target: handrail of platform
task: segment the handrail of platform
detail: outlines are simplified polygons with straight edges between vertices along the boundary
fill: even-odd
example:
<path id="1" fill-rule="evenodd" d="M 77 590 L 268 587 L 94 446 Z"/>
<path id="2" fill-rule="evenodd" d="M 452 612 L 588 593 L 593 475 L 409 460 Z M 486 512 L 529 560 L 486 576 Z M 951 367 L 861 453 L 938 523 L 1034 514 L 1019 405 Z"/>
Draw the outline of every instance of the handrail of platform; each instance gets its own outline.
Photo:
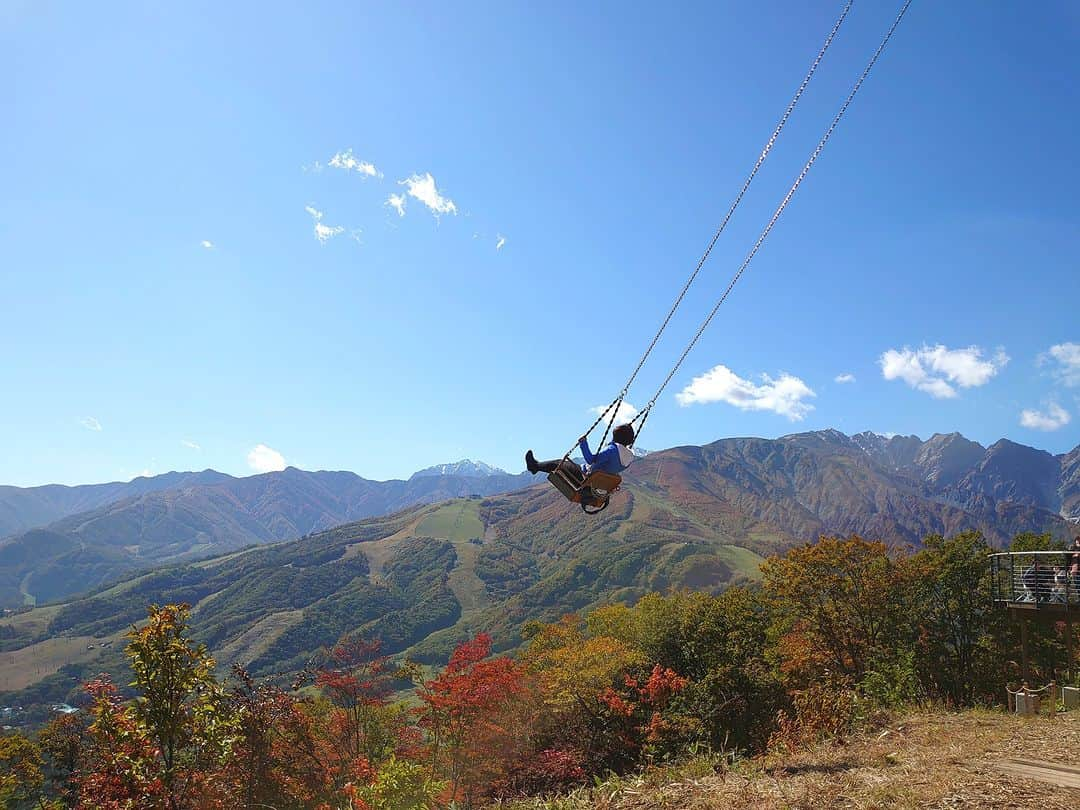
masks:
<path id="1" fill-rule="evenodd" d="M 1080 607 L 1080 556 L 1074 551 L 1015 551 L 990 554 L 992 598 L 994 602 L 1007 604 L 1017 607 L 1047 608 L 1071 612 Z"/>

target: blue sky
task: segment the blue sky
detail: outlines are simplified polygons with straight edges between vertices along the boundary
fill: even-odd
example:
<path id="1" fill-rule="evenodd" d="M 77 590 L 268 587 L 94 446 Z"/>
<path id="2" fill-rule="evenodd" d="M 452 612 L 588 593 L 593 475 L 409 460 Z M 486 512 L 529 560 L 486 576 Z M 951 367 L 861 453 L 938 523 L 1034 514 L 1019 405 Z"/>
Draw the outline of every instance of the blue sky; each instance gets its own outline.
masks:
<path id="1" fill-rule="evenodd" d="M 21 485 L 115 480 L 148 472 L 211 467 L 239 475 L 285 462 L 310 469 L 348 469 L 380 480 L 467 455 L 518 471 L 524 449 L 559 455 L 617 392 L 716 226 L 843 3 L 524 4 L 248 3 L 26 3 L 1 8 L 0 261 L 2 368 L 0 482 Z M 756 260 L 653 412 L 640 445 L 657 448 L 739 435 L 773 436 L 825 427 L 928 435 L 956 430 L 984 443 L 1005 437 L 1060 453 L 1080 443 L 1079 166 L 1073 155 L 1080 103 L 1076 80 L 1080 17 L 1075 5 L 916 1 L 891 45 Z M 854 8 L 775 149 L 629 398 L 641 406 L 722 290 L 894 17 L 898 4 L 861 0 Z"/>

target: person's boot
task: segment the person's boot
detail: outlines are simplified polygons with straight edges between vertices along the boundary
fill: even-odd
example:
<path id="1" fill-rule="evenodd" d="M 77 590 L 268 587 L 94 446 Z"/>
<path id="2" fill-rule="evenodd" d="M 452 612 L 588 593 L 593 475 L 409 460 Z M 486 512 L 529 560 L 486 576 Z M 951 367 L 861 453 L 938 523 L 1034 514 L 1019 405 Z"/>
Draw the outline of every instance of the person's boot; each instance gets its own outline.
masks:
<path id="1" fill-rule="evenodd" d="M 539 470 L 539 465 L 535 458 L 532 450 L 531 449 L 527 451 L 525 457 L 526 467 L 528 472 L 535 475 Z"/>

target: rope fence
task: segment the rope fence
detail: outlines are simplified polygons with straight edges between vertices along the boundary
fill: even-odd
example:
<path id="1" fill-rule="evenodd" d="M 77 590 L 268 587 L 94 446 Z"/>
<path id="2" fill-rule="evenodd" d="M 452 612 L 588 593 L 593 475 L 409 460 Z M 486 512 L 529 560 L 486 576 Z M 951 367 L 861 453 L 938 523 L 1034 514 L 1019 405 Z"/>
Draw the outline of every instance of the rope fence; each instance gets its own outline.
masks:
<path id="1" fill-rule="evenodd" d="M 1033 688 L 1024 681 L 1016 691 L 1006 685 L 1007 705 L 1010 712 L 1027 716 L 1033 716 L 1045 713 L 1052 720 L 1058 712 L 1058 704 L 1062 705 L 1065 711 L 1080 708 L 1080 688 L 1061 685 L 1054 680 L 1041 687 Z M 1050 702 L 1045 712 L 1041 711 L 1044 698 Z"/>

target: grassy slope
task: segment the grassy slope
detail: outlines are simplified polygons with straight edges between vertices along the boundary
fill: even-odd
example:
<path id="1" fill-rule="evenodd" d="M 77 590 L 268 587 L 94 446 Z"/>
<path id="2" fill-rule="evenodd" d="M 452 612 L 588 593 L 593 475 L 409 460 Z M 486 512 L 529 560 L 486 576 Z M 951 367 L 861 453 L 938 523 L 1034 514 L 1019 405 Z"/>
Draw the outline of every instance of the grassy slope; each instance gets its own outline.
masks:
<path id="1" fill-rule="evenodd" d="M 117 633 L 104 638 L 96 638 L 92 636 L 66 636 L 47 639 L 12 651 L 0 653 L 0 690 L 15 690 L 22 689 L 55 672 L 64 664 L 94 661 L 109 653 L 110 649 L 101 647 L 101 642 L 121 640 L 123 633 Z M 87 649 L 88 645 L 93 645 L 93 649 Z"/>
<path id="2" fill-rule="evenodd" d="M 651 589 L 678 587 L 721 589 L 728 581 L 756 577 L 760 556 L 736 545 L 692 513 L 634 485 L 618 495 L 603 519 L 586 519 L 545 487 L 484 500 L 457 499 L 335 529 L 295 543 L 260 547 L 201 562 L 189 569 L 215 578 L 209 587 L 198 585 L 182 598 L 194 603 L 193 629 L 206 637 L 222 665 L 253 661 L 262 672 L 294 665 L 297 659 L 283 660 L 277 653 L 289 640 L 313 635 L 328 616 L 353 618 L 351 629 L 369 633 L 383 628 L 374 617 L 389 610 L 405 611 L 413 602 L 421 615 L 402 620 L 423 623 L 432 609 L 441 617 L 419 641 L 409 641 L 404 651 L 424 661 L 443 661 L 455 642 L 481 629 L 494 633 L 500 650 L 515 647 L 519 625 L 529 618 L 553 619 L 567 611 L 582 611 L 613 600 L 631 601 Z M 389 602 L 372 614 L 364 607 L 388 589 L 404 594 L 399 574 L 396 582 L 387 569 L 425 545 L 443 542 L 452 546 L 453 558 L 445 575 L 448 592 L 439 608 L 428 608 L 425 595 L 403 596 L 405 602 Z M 0 677 L 0 683 L 15 689 L 27 684 L 26 661 L 34 660 L 31 673 L 35 678 L 55 672 L 62 664 L 94 661 L 95 656 L 84 648 L 86 635 L 112 636 L 121 629 L 105 623 L 99 630 L 85 624 L 60 633 L 69 639 L 46 656 L 28 647 L 9 679 Z M 337 585 L 313 601 L 302 599 L 306 587 L 295 583 L 313 570 L 309 556 L 329 551 L 317 570 L 330 572 L 345 563 L 366 560 L 371 574 Z M 153 590 L 153 575 L 140 575 L 102 591 L 98 597 L 132 604 L 122 628 L 144 616 L 145 601 L 171 601 L 174 592 Z M 48 606 L 6 619 L 28 643 L 39 644 L 59 607 Z M 456 614 L 448 613 L 447 598 L 460 607 Z"/>
<path id="3" fill-rule="evenodd" d="M 961 713 L 918 712 L 895 718 L 889 725 L 792 754 L 772 753 L 758 759 L 724 766 L 721 760 L 698 758 L 683 765 L 653 769 L 637 777 L 614 779 L 571 795 L 547 801 L 535 799 L 511 803 L 505 810 L 585 810 L 590 807 L 611 810 L 709 809 L 747 807 L 769 810 L 786 808 L 1034 808 L 1041 810 L 1074 810 L 1080 806 L 1080 789 L 1062 787 L 1003 773 L 992 764 L 1006 758 L 1029 759 L 1080 767 L 1080 710 L 1052 719 L 1018 717 L 990 711 L 970 711 Z"/>

